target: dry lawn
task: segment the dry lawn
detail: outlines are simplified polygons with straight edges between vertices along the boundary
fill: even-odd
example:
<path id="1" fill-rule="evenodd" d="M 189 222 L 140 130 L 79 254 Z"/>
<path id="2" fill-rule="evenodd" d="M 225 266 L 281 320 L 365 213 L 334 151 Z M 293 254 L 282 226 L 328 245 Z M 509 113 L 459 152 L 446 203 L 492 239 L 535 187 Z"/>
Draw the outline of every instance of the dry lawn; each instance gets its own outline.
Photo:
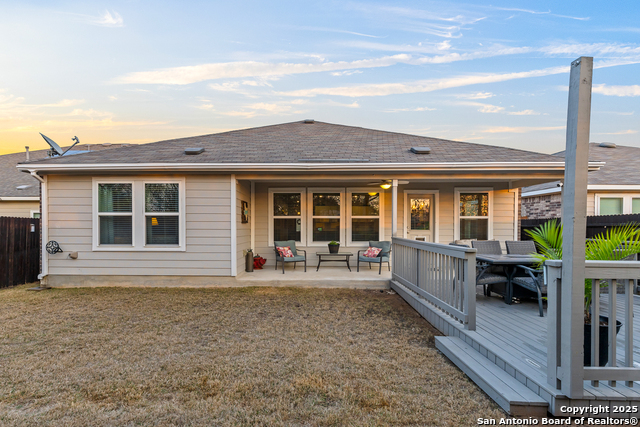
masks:
<path id="1" fill-rule="evenodd" d="M 379 291 L 280 288 L 198 289 L 146 289 L 128 288 L 58 289 L 41 292 L 28 292 L 22 287 L 0 290 L 0 425 L 25 425 L 94 426 L 107 425 L 277 425 L 300 426 L 349 425 L 407 425 L 472 426 L 478 417 L 501 418 L 505 413 L 434 348 L 434 329 L 397 295 Z"/>

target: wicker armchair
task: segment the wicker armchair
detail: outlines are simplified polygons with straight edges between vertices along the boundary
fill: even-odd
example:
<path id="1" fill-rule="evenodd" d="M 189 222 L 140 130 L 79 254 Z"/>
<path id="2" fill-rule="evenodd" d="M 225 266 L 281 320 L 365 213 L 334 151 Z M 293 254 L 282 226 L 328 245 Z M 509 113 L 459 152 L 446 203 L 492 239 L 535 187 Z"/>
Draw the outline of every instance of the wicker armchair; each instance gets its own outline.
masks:
<path id="1" fill-rule="evenodd" d="M 537 252 L 535 244 L 532 240 L 527 241 L 507 241 L 505 242 L 507 250 L 507 254 L 526 255 L 533 254 Z"/>

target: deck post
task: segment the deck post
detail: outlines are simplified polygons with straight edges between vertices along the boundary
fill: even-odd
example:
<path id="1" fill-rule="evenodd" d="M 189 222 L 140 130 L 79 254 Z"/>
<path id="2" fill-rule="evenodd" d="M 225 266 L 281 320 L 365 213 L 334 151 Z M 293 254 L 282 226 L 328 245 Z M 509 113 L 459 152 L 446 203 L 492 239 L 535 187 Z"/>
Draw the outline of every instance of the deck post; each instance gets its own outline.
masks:
<path id="1" fill-rule="evenodd" d="M 584 342 L 584 317 L 583 312 L 584 300 L 586 218 L 587 182 L 593 61 L 593 57 L 581 57 L 571 63 L 566 139 L 565 164 L 565 174 L 562 203 L 563 247 L 561 300 L 563 317 L 560 341 L 561 345 L 561 390 L 570 398 L 582 398 L 584 393 L 584 368 L 583 364 Z"/>
<path id="2" fill-rule="evenodd" d="M 400 237 L 396 234 L 398 234 L 398 199 L 397 201 L 398 195 L 398 180 L 393 178 L 392 183 L 392 237 Z"/>
<path id="3" fill-rule="evenodd" d="M 560 333 L 562 322 L 562 313 L 560 308 L 562 305 L 561 293 L 562 261 L 556 260 L 547 260 L 544 265 L 546 283 L 548 288 L 547 327 L 547 383 L 558 390 L 561 386 L 557 372 L 561 364 L 561 356 L 560 352 L 561 346 L 560 337 Z"/>
<path id="4" fill-rule="evenodd" d="M 476 255 L 475 251 L 470 253 L 466 253 L 463 263 L 464 274 L 463 272 L 464 282 L 464 311 L 468 316 L 468 321 L 465 325 L 465 329 L 473 331 L 476 330 L 476 274 L 475 276 L 476 268 Z"/>

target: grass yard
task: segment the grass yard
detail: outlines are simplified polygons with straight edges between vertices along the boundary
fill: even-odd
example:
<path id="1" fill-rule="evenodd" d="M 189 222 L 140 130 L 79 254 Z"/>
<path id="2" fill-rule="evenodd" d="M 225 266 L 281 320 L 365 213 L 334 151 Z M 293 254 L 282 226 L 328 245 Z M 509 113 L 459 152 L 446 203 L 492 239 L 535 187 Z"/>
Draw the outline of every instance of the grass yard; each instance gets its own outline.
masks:
<path id="1" fill-rule="evenodd" d="M 41 292 L 26 292 L 27 286 L 0 290 L 0 425 L 57 425 L 61 426 L 140 425 L 277 425 L 300 426 L 359 425 L 406 425 L 475 426 L 477 417 L 504 418 L 501 409 L 434 348 L 434 329 L 397 295 L 378 291 L 288 288 L 174 289 L 101 288 L 57 289 Z"/>

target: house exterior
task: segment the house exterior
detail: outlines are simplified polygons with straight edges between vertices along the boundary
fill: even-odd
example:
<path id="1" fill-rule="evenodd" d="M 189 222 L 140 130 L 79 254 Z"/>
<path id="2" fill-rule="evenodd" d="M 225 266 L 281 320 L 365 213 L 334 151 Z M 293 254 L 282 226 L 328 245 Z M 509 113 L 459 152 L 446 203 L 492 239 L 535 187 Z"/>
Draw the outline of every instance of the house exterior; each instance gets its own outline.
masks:
<path id="1" fill-rule="evenodd" d="M 0 216 L 9 217 L 25 217 L 40 218 L 40 183 L 36 178 L 16 167 L 19 163 L 27 161 L 37 161 L 47 158 L 49 150 L 36 150 L 25 152 L 0 155 Z M 82 144 L 75 149 L 73 153 L 82 153 L 103 150 L 122 146 L 122 144 Z"/>
<path id="2" fill-rule="evenodd" d="M 605 164 L 599 170 L 591 171 L 588 176 L 587 216 L 602 215 L 627 214 L 635 214 L 640 213 L 640 178 L 638 174 L 640 167 L 640 147 L 622 146 L 610 143 L 590 143 L 589 157 L 591 161 Z M 561 217 L 561 181 L 555 181 L 522 188 L 522 219 L 533 219 Z M 564 159 L 564 151 L 553 155 Z"/>
<path id="3" fill-rule="evenodd" d="M 20 164 L 20 168 L 42 178 L 43 242 L 57 241 L 63 252 L 52 255 L 43 251 L 43 282 L 52 286 L 103 285 L 178 285 L 199 286 L 232 285 L 244 269 L 243 250 L 250 248 L 267 258 L 267 267 L 274 268 L 274 240 L 296 240 L 298 248 L 306 250 L 309 264 L 317 262 L 315 252 L 326 251 L 329 240 L 340 241 L 342 252 L 366 249 L 370 240 L 390 240 L 392 236 L 445 243 L 461 239 L 518 240 L 519 188 L 562 178 L 565 162 L 559 157 L 526 151 L 359 128 L 307 120 L 297 122 L 173 140 Z"/>

